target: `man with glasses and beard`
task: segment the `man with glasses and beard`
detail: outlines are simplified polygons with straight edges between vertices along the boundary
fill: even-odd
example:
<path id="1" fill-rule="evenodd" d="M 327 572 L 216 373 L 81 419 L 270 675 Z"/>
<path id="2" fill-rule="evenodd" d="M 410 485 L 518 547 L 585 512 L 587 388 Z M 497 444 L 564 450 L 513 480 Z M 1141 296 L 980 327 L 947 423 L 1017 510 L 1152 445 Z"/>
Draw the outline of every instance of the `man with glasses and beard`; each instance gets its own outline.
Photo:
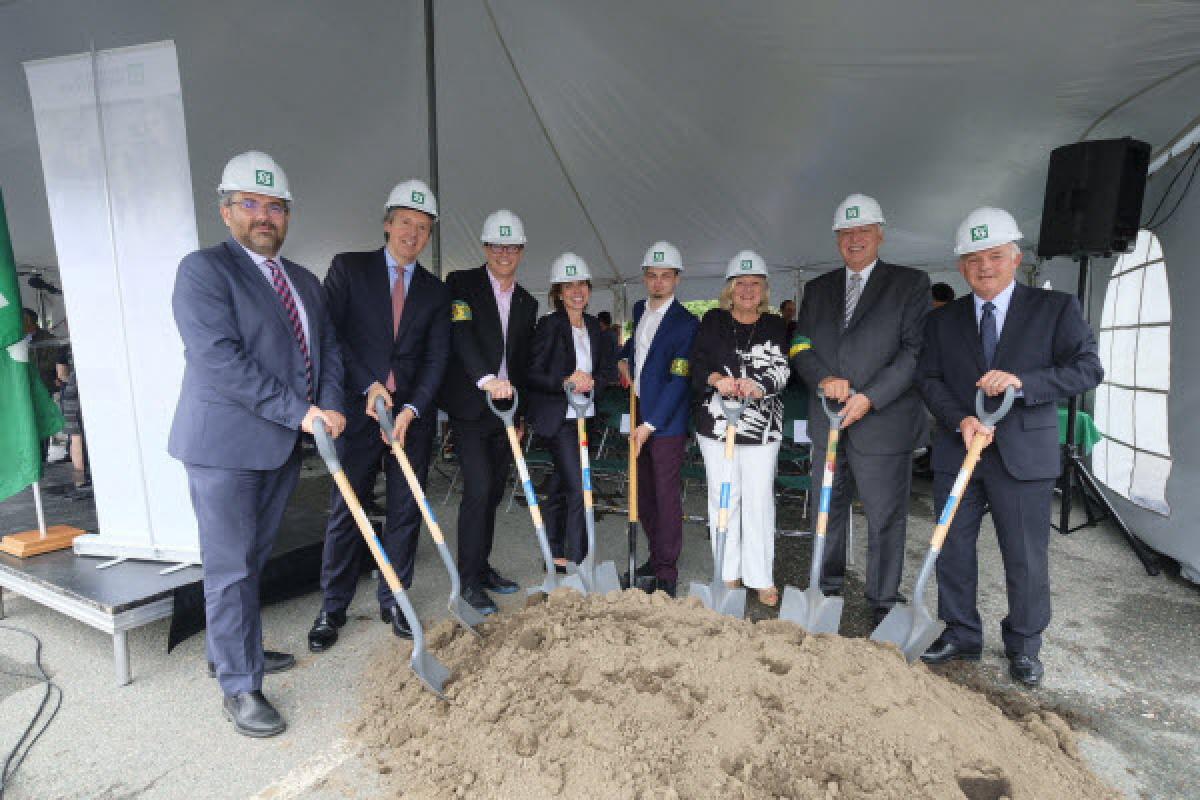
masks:
<path id="1" fill-rule="evenodd" d="M 278 256 L 288 230 L 291 196 L 286 175 L 268 154 L 252 151 L 233 157 L 224 169 L 220 186 L 220 215 L 232 234 L 224 243 L 186 255 L 178 267 L 172 300 L 175 321 L 185 348 L 185 370 L 168 446 L 170 454 L 184 463 L 197 522 L 203 569 L 209 667 L 224 693 L 224 712 L 239 733 L 254 737 L 274 736 L 287 725 L 260 690 L 264 673 L 287 670 L 296 663 L 292 655 L 263 650 L 259 580 L 275 541 L 284 508 L 298 481 L 301 462 L 300 432 L 312 433 L 315 420 L 322 420 L 334 438 L 342 433 L 342 362 L 317 278 L 305 268 Z"/>

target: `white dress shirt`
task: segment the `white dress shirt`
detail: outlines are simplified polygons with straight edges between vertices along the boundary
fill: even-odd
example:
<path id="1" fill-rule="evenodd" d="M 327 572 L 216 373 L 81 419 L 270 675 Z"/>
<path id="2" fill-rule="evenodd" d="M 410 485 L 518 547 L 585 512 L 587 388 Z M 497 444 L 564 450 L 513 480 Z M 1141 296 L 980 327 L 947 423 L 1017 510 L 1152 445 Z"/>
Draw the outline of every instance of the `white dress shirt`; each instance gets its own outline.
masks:
<path id="1" fill-rule="evenodd" d="M 593 370 L 593 365 L 590 340 L 587 329 L 586 324 L 579 327 L 571 326 L 572 335 L 576 360 L 576 370 L 590 374 Z M 577 415 L 574 407 L 568 402 L 566 415 L 566 419 L 576 419 Z M 594 401 L 588 407 L 584 417 L 591 417 L 595 415 Z"/>
<path id="2" fill-rule="evenodd" d="M 652 310 L 648 300 L 634 335 L 635 339 L 634 357 L 635 377 L 634 387 L 636 395 L 641 396 L 640 383 L 642 369 L 655 336 L 668 308 L 675 302 L 675 297 L 671 296 L 665 300 L 657 310 Z"/>
<path id="3" fill-rule="evenodd" d="M 997 337 L 1001 336 L 1007 314 L 1015 289 L 1016 284 L 1015 279 L 991 301 L 995 307 L 993 313 L 995 320 Z M 973 293 L 973 297 L 976 321 L 978 330 L 981 324 L 984 303 L 988 302 Z"/>

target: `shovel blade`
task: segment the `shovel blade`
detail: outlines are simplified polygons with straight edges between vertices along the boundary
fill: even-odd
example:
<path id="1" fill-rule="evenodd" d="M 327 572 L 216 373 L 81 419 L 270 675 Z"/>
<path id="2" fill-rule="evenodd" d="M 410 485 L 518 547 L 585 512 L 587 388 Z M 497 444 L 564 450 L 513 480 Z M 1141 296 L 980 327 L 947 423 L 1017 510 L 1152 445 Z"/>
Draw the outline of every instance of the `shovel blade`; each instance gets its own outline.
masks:
<path id="1" fill-rule="evenodd" d="M 693 582 L 689 588 L 689 596 L 698 597 L 705 606 L 719 613 L 737 618 L 743 618 L 745 612 L 746 592 L 744 588 L 730 589 L 720 584 L 708 584 Z"/>
<path id="2" fill-rule="evenodd" d="M 844 605 L 844 598 L 825 596 L 818 587 L 811 586 L 803 591 L 793 587 L 785 587 L 779 617 L 798 625 L 810 634 L 837 633 L 839 628 Z"/>
<path id="3" fill-rule="evenodd" d="M 602 594 L 620 590 L 621 586 L 615 563 L 611 561 L 606 561 L 595 567 L 592 584 L 590 588 L 593 593 Z"/>
<path id="4" fill-rule="evenodd" d="M 912 663 L 923 654 L 941 634 L 945 627 L 944 622 L 934 619 L 924 607 L 898 603 L 889 612 L 871 635 L 870 639 L 877 642 L 894 644 L 900 649 L 908 663 Z"/>
<path id="5" fill-rule="evenodd" d="M 705 583 L 691 582 L 689 588 L 689 596 L 698 598 L 707 608 L 715 610 L 713 595 L 710 590 L 710 585 Z"/>
<path id="6" fill-rule="evenodd" d="M 410 662 L 410 667 L 421 682 L 441 699 L 446 700 L 443 692 L 445 683 L 450 674 L 448 669 L 429 652 L 423 648 L 419 650 L 414 649 Z"/>
<path id="7" fill-rule="evenodd" d="M 448 603 L 448 609 L 451 614 L 464 628 L 478 636 L 482 635 L 474 627 L 484 622 L 486 618 L 482 614 L 459 596 L 455 595 L 451 597 Z"/>
<path id="8" fill-rule="evenodd" d="M 589 593 L 588 592 L 582 574 L 577 571 L 563 578 L 559 581 L 559 586 L 572 589 L 585 596 Z"/>

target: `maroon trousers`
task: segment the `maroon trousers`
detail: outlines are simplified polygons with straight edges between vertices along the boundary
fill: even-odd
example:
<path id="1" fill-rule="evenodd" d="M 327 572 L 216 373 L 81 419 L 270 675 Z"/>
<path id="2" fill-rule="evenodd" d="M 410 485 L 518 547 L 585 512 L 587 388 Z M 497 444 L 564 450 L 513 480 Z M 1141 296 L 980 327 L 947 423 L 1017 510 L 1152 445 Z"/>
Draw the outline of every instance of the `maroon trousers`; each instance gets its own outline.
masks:
<path id="1" fill-rule="evenodd" d="M 676 582 L 678 575 L 676 563 L 682 548 L 683 534 L 683 513 L 681 493 L 681 470 L 686 448 L 686 435 L 664 436 L 656 434 L 650 437 L 638 456 L 638 506 L 639 518 L 648 538 L 651 563 L 659 580 Z"/>

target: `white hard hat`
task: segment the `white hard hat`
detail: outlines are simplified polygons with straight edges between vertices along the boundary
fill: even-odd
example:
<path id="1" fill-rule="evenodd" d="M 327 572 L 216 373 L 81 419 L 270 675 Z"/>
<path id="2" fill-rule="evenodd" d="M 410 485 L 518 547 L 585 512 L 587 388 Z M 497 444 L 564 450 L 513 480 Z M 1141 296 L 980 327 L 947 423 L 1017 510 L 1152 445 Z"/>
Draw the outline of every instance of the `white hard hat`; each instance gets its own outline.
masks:
<path id="1" fill-rule="evenodd" d="M 683 271 L 682 257 L 679 250 L 673 245 L 665 241 L 658 241 L 645 252 L 642 268 L 672 268 L 678 271 Z"/>
<path id="2" fill-rule="evenodd" d="M 856 193 L 848 196 L 836 209 L 832 227 L 834 231 L 873 224 L 886 225 L 880 205 L 875 199 L 866 195 Z"/>
<path id="3" fill-rule="evenodd" d="M 1020 240 L 1024 236 L 1018 228 L 1014 218 L 1006 211 L 992 207 L 981 207 L 969 213 L 958 227 L 954 251 L 956 255 L 961 256 L 987 249 L 1003 244 Z"/>
<path id="4" fill-rule="evenodd" d="M 282 199 L 290 202 L 292 199 L 286 174 L 270 156 L 260 151 L 249 151 L 233 157 L 226 165 L 222 173 L 221 182 L 217 188 L 218 192 L 222 194 L 240 191 L 255 193 Z"/>
<path id="5" fill-rule="evenodd" d="M 502 209 L 492 213 L 484 221 L 481 238 L 482 244 L 509 245 L 525 245 L 527 241 L 521 220 L 515 213 Z"/>
<path id="6" fill-rule="evenodd" d="M 766 264 L 760 255 L 750 250 L 743 250 L 733 257 L 728 264 L 725 275 L 726 281 L 742 275 L 759 275 L 765 278 L 769 275 Z"/>
<path id="7" fill-rule="evenodd" d="M 438 215 L 437 204 L 434 194 L 422 180 L 412 179 L 397 184 L 390 192 L 385 207 L 385 212 L 398 208 L 408 208 L 423 212 L 436 219 Z"/>
<path id="8" fill-rule="evenodd" d="M 568 252 L 556 257 L 551 267 L 551 285 L 583 280 L 591 280 L 590 271 L 586 262 L 574 253 Z"/>

